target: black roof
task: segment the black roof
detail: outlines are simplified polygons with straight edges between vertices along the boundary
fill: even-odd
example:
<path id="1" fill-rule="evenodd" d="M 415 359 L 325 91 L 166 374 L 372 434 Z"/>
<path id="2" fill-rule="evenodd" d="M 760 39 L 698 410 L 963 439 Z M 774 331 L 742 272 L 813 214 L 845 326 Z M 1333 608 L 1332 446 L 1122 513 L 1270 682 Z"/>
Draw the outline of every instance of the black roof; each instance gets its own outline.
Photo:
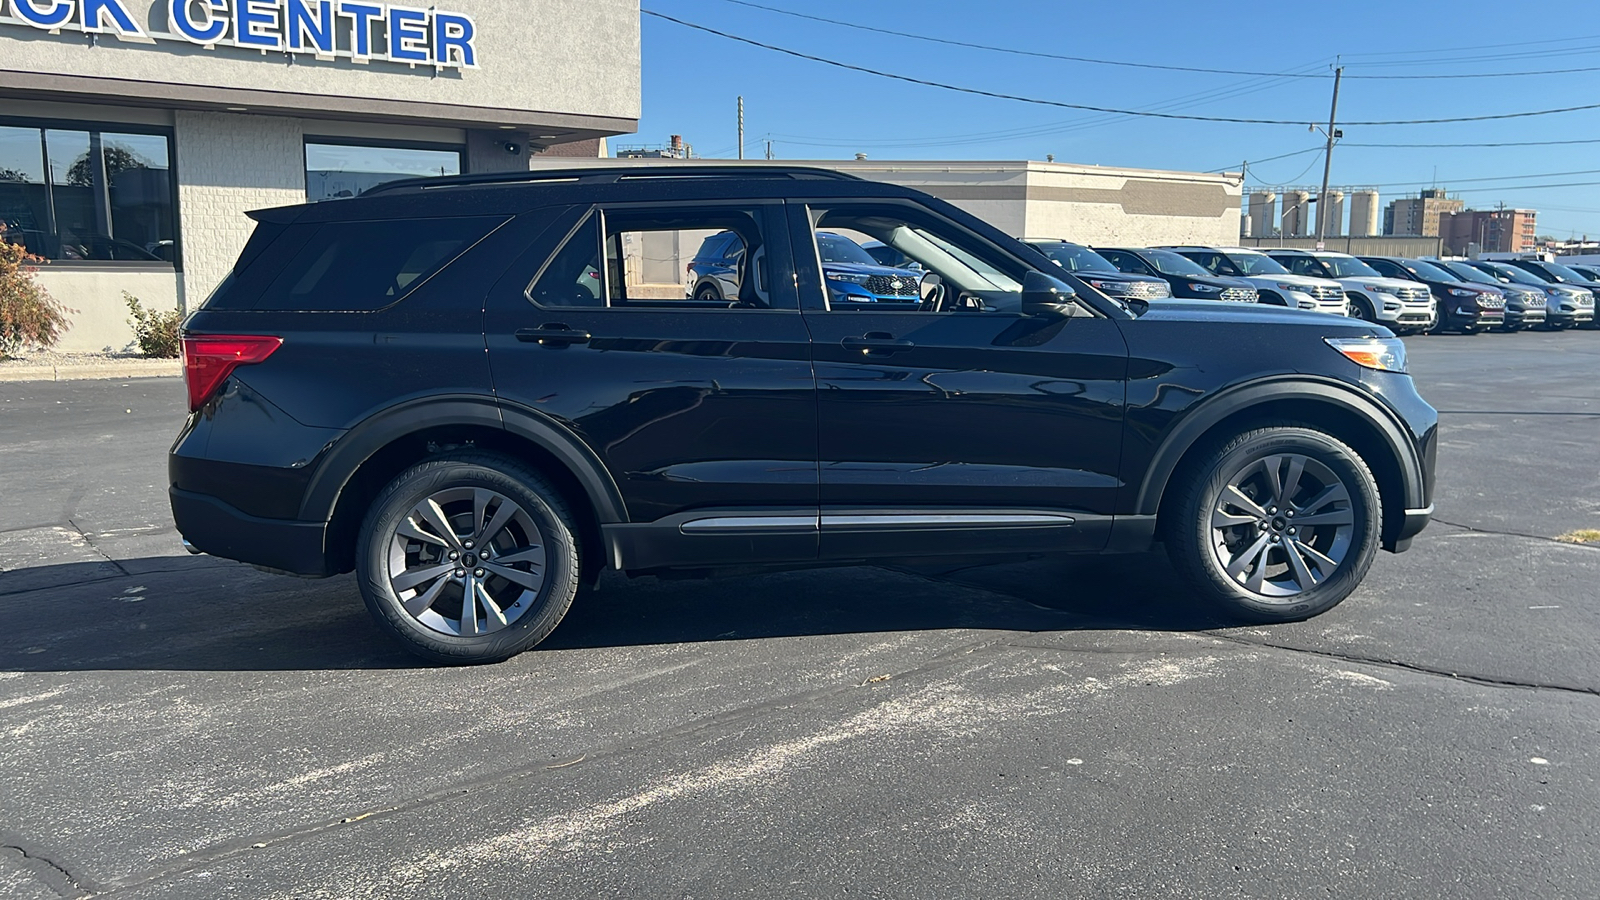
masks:
<path id="1" fill-rule="evenodd" d="M 731 165 L 699 164 L 668 164 L 664 165 L 614 165 L 543 169 L 525 171 L 411 178 L 386 182 L 363 191 L 361 197 L 403 191 L 435 190 L 456 186 L 464 186 L 572 181 L 589 184 L 612 184 L 627 180 L 715 178 L 738 179 L 785 178 L 799 180 L 863 180 L 852 175 L 832 170 L 813 167 L 759 164 Z"/>

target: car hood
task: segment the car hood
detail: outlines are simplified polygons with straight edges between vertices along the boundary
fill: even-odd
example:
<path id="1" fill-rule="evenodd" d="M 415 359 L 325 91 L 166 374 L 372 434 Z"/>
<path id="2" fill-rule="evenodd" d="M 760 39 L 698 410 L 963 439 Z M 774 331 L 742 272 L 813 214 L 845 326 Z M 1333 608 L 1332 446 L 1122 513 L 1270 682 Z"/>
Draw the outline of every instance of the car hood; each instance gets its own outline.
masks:
<path id="1" fill-rule="evenodd" d="M 910 280 L 915 283 L 920 280 L 922 274 L 911 270 L 872 264 L 854 263 L 840 263 L 824 262 L 822 266 L 825 273 L 832 272 L 855 275 L 897 277 Z"/>
<path id="2" fill-rule="evenodd" d="M 1343 291 L 1343 286 L 1337 281 L 1316 277 L 1293 274 L 1263 275 L 1240 276 L 1245 280 L 1258 285 L 1291 284 L 1308 288 L 1313 287 L 1332 287 Z"/>
<path id="3" fill-rule="evenodd" d="M 1427 286 L 1417 282 L 1395 278 L 1376 276 L 1354 276 L 1338 279 L 1339 283 L 1348 288 L 1363 288 L 1367 285 L 1380 285 L 1394 290 L 1403 289 L 1408 290 Z"/>
<path id="4" fill-rule="evenodd" d="M 1393 336 L 1385 327 L 1314 311 L 1265 304 L 1223 303 L 1207 300 L 1187 300 L 1173 299 L 1150 304 L 1136 315 L 1140 322 L 1218 323 L 1227 325 L 1252 324 L 1298 326 L 1319 329 L 1324 336 L 1347 336 L 1369 334 Z"/>
<path id="5" fill-rule="evenodd" d="M 1152 276 L 1114 271 L 1087 270 L 1069 273 L 1081 280 L 1088 281 L 1099 281 L 1125 283 L 1155 283 L 1166 284 L 1166 280 Z"/>

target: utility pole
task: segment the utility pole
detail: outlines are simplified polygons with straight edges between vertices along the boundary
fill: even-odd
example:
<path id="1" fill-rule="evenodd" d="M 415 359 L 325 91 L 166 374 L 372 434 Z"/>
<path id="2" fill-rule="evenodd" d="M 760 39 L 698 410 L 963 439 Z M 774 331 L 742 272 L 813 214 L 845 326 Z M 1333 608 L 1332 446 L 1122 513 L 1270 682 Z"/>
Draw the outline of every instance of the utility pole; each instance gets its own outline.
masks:
<path id="1" fill-rule="evenodd" d="M 1342 73 L 1342 66 L 1336 68 L 1329 122 L 1326 133 L 1325 166 L 1320 192 L 1317 199 L 1317 223 L 1316 236 L 1318 250 L 1323 249 L 1326 230 L 1327 210 L 1330 204 L 1326 200 L 1329 188 L 1329 181 L 1331 173 L 1331 158 L 1336 138 L 1339 134 L 1336 128 L 1337 107 Z"/>
<path id="2" fill-rule="evenodd" d="M 745 157 L 744 150 L 744 100 L 741 94 L 738 98 L 738 135 L 739 145 L 737 158 L 742 161 Z"/>
<path id="3" fill-rule="evenodd" d="M 770 161 L 774 159 L 773 147 L 773 143 L 769 138 L 766 142 L 766 154 L 765 152 L 766 159 Z"/>

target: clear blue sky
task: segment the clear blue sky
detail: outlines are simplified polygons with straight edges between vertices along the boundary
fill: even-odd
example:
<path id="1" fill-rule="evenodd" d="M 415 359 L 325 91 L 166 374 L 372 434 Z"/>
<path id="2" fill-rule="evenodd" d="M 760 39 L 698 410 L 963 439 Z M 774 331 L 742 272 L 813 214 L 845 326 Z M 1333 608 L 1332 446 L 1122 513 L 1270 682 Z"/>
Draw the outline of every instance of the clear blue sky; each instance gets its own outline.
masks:
<path id="1" fill-rule="evenodd" d="M 1340 97 L 1340 121 L 1448 118 L 1600 103 L 1600 25 L 1591 2 L 1553 0 L 1522 16 L 1504 2 L 1425 3 L 1354 0 L 1332 5 L 1237 0 L 1230 3 L 1067 3 L 1060 0 L 753 0 L 768 6 L 897 31 L 1043 53 L 1170 65 L 1286 73 L 1329 73 L 1337 54 L 1348 76 L 1495 73 L 1594 67 L 1597 71 L 1541 76 L 1427 80 L 1372 80 L 1347 76 Z M 737 150 L 735 96 L 746 97 L 746 156 L 760 157 L 770 136 L 779 159 L 838 159 L 863 151 L 875 159 L 1037 159 L 1165 169 L 1213 170 L 1315 147 L 1322 141 L 1305 126 L 1218 124 L 1109 116 L 956 93 L 800 60 L 646 16 L 643 20 L 643 113 L 639 134 L 612 143 L 665 143 L 669 134 L 682 133 L 701 156 L 733 157 Z M 1326 123 L 1332 80 L 1253 77 L 1147 70 L 1000 54 L 848 29 L 715 0 L 643 0 L 644 8 L 753 39 L 890 73 L 1066 103 L 1203 115 Z M 1345 141 L 1334 153 L 1333 184 L 1379 184 L 1385 201 L 1434 184 L 1461 194 L 1471 207 L 1513 206 L 1538 209 L 1540 234 L 1600 236 L 1600 170 L 1600 161 L 1600 143 L 1508 148 L 1460 147 L 1461 143 L 1600 139 L 1600 109 L 1540 117 L 1465 124 L 1344 127 Z M 1252 165 L 1250 184 L 1317 184 L 1323 172 L 1320 152 Z M 1370 148 L 1357 143 L 1440 143 L 1442 148 Z M 1544 189 L 1516 187 L 1576 183 L 1596 184 Z"/>

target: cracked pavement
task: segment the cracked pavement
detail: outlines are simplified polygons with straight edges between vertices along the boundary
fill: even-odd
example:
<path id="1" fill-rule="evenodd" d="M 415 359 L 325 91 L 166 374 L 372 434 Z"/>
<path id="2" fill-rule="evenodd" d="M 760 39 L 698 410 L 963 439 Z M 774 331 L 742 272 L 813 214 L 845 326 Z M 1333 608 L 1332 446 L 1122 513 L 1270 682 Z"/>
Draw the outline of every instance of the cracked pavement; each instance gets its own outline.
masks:
<path id="1" fill-rule="evenodd" d="M 1436 522 L 1406 555 L 1381 555 L 1358 594 L 1318 619 L 1275 627 L 1237 626 L 1194 608 L 1162 555 L 784 573 L 707 582 L 609 579 L 579 603 L 544 647 L 493 668 L 421 667 L 375 631 L 349 577 L 306 582 L 182 552 L 165 506 L 164 452 L 182 417 L 183 387 L 177 380 L 0 384 L 0 897 L 37 898 L 742 896 L 827 897 L 1590 897 L 1600 877 L 1600 642 L 1600 548 L 1553 541 L 1568 530 L 1600 527 L 1600 334 L 1580 333 L 1411 338 L 1413 372 L 1444 418 Z"/>

